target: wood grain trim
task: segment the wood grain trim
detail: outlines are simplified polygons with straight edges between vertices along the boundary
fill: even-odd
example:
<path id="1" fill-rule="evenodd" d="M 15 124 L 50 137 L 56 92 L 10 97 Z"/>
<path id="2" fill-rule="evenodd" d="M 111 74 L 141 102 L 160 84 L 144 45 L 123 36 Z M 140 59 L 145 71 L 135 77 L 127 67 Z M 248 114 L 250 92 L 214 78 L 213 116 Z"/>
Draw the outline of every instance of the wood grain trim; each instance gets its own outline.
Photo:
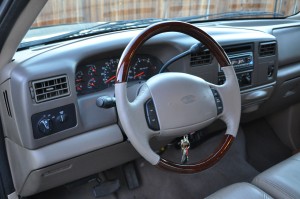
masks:
<path id="1" fill-rule="evenodd" d="M 167 22 L 163 22 L 152 25 L 145 29 L 141 32 L 134 38 L 130 42 L 125 49 L 120 59 L 117 71 L 116 83 L 122 83 L 127 81 L 127 78 L 129 69 L 129 65 L 131 60 L 136 53 L 140 46 L 152 37 L 158 34 L 166 32 L 178 32 L 186 34 L 196 39 L 205 45 L 211 52 L 216 58 L 221 67 L 228 66 L 230 65 L 230 61 L 228 57 L 222 47 L 210 36 L 205 32 L 197 27 L 188 23 L 181 22 L 175 21 L 171 21 Z"/>
<path id="2" fill-rule="evenodd" d="M 234 139 L 235 138 L 231 135 L 225 135 L 225 136 L 218 148 L 217 148 L 213 154 L 212 154 L 206 159 L 197 163 L 188 165 L 183 165 L 175 163 L 171 161 L 166 160 L 162 158 L 161 158 L 159 162 L 156 166 L 160 168 L 166 169 L 174 172 L 181 173 L 194 173 L 202 171 L 212 166 L 220 160 L 225 154 L 229 149 Z"/>

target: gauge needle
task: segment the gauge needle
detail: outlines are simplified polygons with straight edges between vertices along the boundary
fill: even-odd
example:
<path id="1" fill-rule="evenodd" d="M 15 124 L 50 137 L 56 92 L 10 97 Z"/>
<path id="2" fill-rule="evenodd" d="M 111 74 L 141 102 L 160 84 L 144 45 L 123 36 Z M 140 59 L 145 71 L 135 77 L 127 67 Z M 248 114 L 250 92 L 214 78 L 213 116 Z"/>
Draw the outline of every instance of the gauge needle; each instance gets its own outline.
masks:
<path id="1" fill-rule="evenodd" d="M 106 79 L 105 83 L 108 83 L 117 77 L 115 76 L 110 77 L 107 81 Z"/>
<path id="2" fill-rule="evenodd" d="M 141 76 L 146 72 L 143 72 L 145 71 L 141 72 L 134 76 L 134 78 Z"/>

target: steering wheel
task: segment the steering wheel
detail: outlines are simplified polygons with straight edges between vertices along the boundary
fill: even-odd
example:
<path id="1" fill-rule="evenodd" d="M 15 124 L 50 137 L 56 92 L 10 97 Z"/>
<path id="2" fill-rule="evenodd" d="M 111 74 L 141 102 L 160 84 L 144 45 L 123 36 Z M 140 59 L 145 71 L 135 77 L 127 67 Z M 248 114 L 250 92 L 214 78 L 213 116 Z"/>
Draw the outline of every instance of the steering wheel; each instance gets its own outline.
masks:
<path id="1" fill-rule="evenodd" d="M 116 76 L 115 93 L 117 110 L 122 127 L 135 149 L 151 164 L 169 170 L 182 173 L 193 173 L 201 171 L 210 167 L 223 157 L 230 147 L 237 134 L 239 124 L 241 109 L 241 104 L 240 91 L 235 72 L 228 57 L 223 49 L 215 40 L 202 30 L 188 23 L 173 21 L 175 22 L 163 22 L 152 25 L 145 29 L 130 41 L 123 53 L 120 59 Z M 166 32 L 179 32 L 191 36 L 206 46 L 217 60 L 225 75 L 227 81 L 222 85 L 217 85 L 207 82 L 199 77 L 183 73 L 171 72 L 158 74 L 147 80 L 140 90 L 136 98 L 133 102 L 129 102 L 127 96 L 127 79 L 130 61 L 133 58 L 140 46 L 153 36 Z M 227 127 L 224 138 L 221 143 L 211 155 L 204 160 L 191 164 L 178 164 L 162 158 L 151 149 L 149 141 L 153 136 L 182 136 L 188 132 L 192 132 L 205 127 L 217 119 L 220 119 L 224 121 Z"/>

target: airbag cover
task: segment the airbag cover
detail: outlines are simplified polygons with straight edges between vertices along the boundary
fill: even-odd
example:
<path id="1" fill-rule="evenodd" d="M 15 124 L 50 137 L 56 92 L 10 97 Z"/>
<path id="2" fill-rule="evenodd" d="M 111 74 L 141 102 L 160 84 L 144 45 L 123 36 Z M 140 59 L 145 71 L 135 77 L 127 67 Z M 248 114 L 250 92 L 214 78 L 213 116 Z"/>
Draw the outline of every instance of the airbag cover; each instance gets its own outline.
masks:
<path id="1" fill-rule="evenodd" d="M 168 73 L 159 74 L 149 79 L 147 82 L 149 88 L 154 102 L 160 126 L 162 131 L 172 129 L 186 127 L 207 122 L 210 121 L 217 116 L 217 111 L 216 106 L 212 92 L 208 84 L 202 79 L 198 77 L 183 73 L 168 72 Z"/>

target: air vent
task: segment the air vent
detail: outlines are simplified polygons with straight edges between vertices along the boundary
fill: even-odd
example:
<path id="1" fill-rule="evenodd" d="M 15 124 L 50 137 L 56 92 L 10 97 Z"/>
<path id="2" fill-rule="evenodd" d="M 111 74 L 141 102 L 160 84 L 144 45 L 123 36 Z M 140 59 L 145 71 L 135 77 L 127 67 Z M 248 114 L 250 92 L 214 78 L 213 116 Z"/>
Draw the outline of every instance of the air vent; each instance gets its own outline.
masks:
<path id="1" fill-rule="evenodd" d="M 268 42 L 264 43 L 260 43 L 259 50 L 259 56 L 262 57 L 275 55 L 276 51 L 276 42 Z"/>
<path id="2" fill-rule="evenodd" d="M 191 56 L 190 65 L 193 67 L 204 65 L 210 64 L 212 60 L 212 56 L 209 50 L 205 50 L 199 53 L 195 53 L 191 54 Z"/>
<path id="3" fill-rule="evenodd" d="M 225 46 L 223 47 L 225 51 L 228 55 L 233 54 L 237 54 L 247 52 L 252 52 L 253 50 L 253 44 L 251 43 L 247 43 L 249 44 L 233 45 L 229 46 Z"/>
<path id="4" fill-rule="evenodd" d="M 58 76 L 60 77 L 55 77 L 41 80 L 35 81 L 32 82 L 34 95 L 35 97 L 35 101 L 38 103 L 58 98 L 69 95 L 70 93 L 69 89 L 67 76 Z"/>
<path id="5" fill-rule="evenodd" d="M 12 115 L 9 102 L 8 97 L 8 96 L 6 89 L 3 93 L 3 95 L 6 107 L 8 115 L 8 116 L 12 117 Z"/>

